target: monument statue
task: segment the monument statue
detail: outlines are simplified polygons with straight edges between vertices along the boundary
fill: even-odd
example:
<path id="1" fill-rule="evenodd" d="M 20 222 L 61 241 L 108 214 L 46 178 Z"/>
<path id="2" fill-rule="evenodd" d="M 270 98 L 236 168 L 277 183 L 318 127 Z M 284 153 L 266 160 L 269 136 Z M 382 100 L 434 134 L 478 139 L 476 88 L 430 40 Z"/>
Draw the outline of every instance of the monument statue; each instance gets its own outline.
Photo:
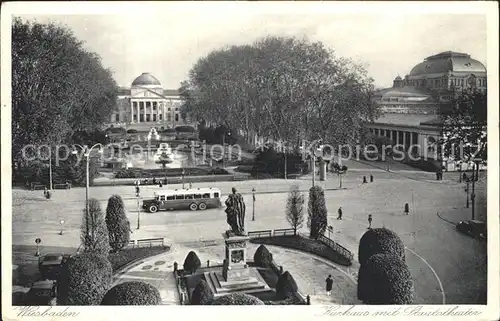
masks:
<path id="1" fill-rule="evenodd" d="M 232 187 L 232 194 L 228 196 L 228 198 L 225 203 L 226 206 L 227 222 L 231 228 L 231 230 L 235 235 L 240 236 L 244 236 L 245 234 L 244 224 L 245 214 L 246 207 L 242 195 L 239 193 L 237 193 L 236 188 Z"/>

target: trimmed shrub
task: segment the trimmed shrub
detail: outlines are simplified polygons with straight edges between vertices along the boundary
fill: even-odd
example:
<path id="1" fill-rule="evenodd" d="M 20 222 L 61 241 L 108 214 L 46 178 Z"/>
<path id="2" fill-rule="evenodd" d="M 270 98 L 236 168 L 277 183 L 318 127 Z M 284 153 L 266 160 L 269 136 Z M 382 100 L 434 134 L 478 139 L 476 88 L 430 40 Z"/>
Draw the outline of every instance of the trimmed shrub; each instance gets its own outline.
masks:
<path id="1" fill-rule="evenodd" d="M 327 212 L 324 193 L 323 189 L 319 186 L 314 186 L 309 189 L 308 212 L 308 218 L 307 225 L 310 230 L 310 238 L 315 239 L 324 234 L 327 226 Z"/>
<path id="2" fill-rule="evenodd" d="M 99 305 L 108 289 L 110 288 L 112 280 L 112 268 L 110 263 L 105 256 L 93 253 L 84 253 L 70 258 L 62 267 L 58 285 L 58 303 L 61 305 Z"/>
<path id="3" fill-rule="evenodd" d="M 403 243 L 399 236 L 394 232 L 385 228 L 375 228 L 367 231 L 362 237 L 359 242 L 358 261 L 362 266 L 373 254 L 385 253 L 392 254 L 401 258 L 404 262 L 405 258 L 405 248 Z"/>
<path id="4" fill-rule="evenodd" d="M 191 295 L 191 304 L 194 305 L 205 305 L 211 302 L 214 298 L 214 294 L 212 290 L 209 286 L 206 281 L 202 279 L 197 285 L 193 291 Z"/>
<path id="5" fill-rule="evenodd" d="M 260 245 L 254 254 L 254 263 L 259 266 L 262 267 L 268 267 L 271 263 L 273 261 L 273 257 L 272 255 L 265 246 L 266 245 Z"/>
<path id="6" fill-rule="evenodd" d="M 122 198 L 118 195 L 114 195 L 109 198 L 107 207 L 106 212 L 106 223 L 108 231 L 109 241 L 110 246 L 112 251 L 116 252 L 121 249 L 128 245 L 130 238 L 130 223 L 126 215 L 124 205 Z"/>
<path id="7" fill-rule="evenodd" d="M 276 285 L 276 293 L 277 297 L 279 300 L 283 300 L 291 298 L 293 298 L 294 294 L 298 291 L 298 288 L 296 283 L 292 275 L 287 271 L 285 271 L 279 278 Z"/>
<path id="8" fill-rule="evenodd" d="M 382 304 L 386 305 L 399 304 L 412 304 L 414 295 L 414 287 L 412 278 L 409 269 L 405 262 L 398 257 L 392 254 L 381 254 L 373 254 L 360 268 L 358 275 L 358 299 L 362 300 L 365 304 Z"/>
<path id="9" fill-rule="evenodd" d="M 189 272 L 187 273 L 192 273 L 196 272 L 197 269 L 201 267 L 201 262 L 199 258 L 195 252 L 194 251 L 190 251 L 186 257 L 186 258 L 183 265 L 184 271 Z"/>
<path id="10" fill-rule="evenodd" d="M 81 228 L 81 241 L 83 245 L 84 252 L 89 252 L 96 253 L 107 256 L 110 252 L 109 237 L 104 215 L 101 209 L 100 202 L 96 199 L 88 199 L 88 215 L 86 209 L 83 210 L 83 220 Z"/>
<path id="11" fill-rule="evenodd" d="M 303 194 L 300 191 L 298 185 L 293 185 L 290 190 L 287 201 L 286 212 L 286 218 L 289 223 L 294 230 L 294 235 L 298 234 L 297 233 L 297 229 L 301 228 L 303 224 L 304 218 L 303 212 L 304 198 Z"/>
<path id="12" fill-rule="evenodd" d="M 211 304 L 214 305 L 264 305 L 264 302 L 257 298 L 251 295 L 243 293 L 233 293 L 228 295 L 220 297 L 214 300 Z"/>
<path id="13" fill-rule="evenodd" d="M 157 288 L 145 282 L 132 281 L 119 284 L 110 289 L 105 295 L 100 305 L 159 305 L 161 302 L 161 297 Z"/>

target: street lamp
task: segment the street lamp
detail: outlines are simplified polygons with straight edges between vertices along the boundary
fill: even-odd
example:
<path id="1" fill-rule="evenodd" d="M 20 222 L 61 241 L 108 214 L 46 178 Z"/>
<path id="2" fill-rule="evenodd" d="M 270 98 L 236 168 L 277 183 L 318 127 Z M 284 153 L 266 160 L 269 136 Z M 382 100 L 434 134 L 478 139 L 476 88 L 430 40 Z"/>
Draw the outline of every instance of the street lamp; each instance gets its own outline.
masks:
<path id="1" fill-rule="evenodd" d="M 231 136 L 231 132 L 229 130 L 228 132 L 224 132 L 223 136 L 222 137 L 223 152 L 222 157 L 222 167 L 225 168 L 225 164 L 224 160 L 226 148 L 225 147 L 225 137 L 226 135 L 230 137 Z"/>
<path id="2" fill-rule="evenodd" d="M 466 186 L 465 190 L 466 194 L 466 208 L 469 208 L 469 181 L 466 181 Z"/>
<path id="3" fill-rule="evenodd" d="M 137 201 L 137 230 L 141 229 L 140 228 L 140 191 L 137 187 L 136 193 Z"/>
<path id="4" fill-rule="evenodd" d="M 255 221 L 255 193 L 256 191 L 254 187 L 252 190 L 253 201 L 253 205 L 252 210 L 253 210 L 252 215 L 252 221 Z"/>
<path id="5" fill-rule="evenodd" d="M 87 159 L 86 160 L 86 213 L 88 219 L 89 211 L 88 203 L 89 199 L 89 165 L 90 161 L 89 160 L 90 154 L 94 148 L 99 146 L 101 148 L 98 153 L 103 153 L 104 146 L 100 143 L 96 143 L 96 144 L 89 148 L 86 145 L 85 147 L 81 145 L 77 144 L 75 144 L 75 146 L 80 147 L 84 151 L 84 155 Z M 89 232 L 88 229 L 88 221 L 86 218 L 87 226 L 87 233 Z M 76 149 L 73 153 L 73 154 L 77 154 L 77 153 Z"/>
<path id="6" fill-rule="evenodd" d="M 181 178 L 182 182 L 182 189 L 186 188 L 185 187 L 184 178 L 185 174 L 185 170 L 183 167 L 182 171 L 181 175 L 182 174 Z"/>
<path id="7" fill-rule="evenodd" d="M 64 220 L 60 220 L 61 230 L 60 228 L 60 233 L 58 234 L 63 235 L 63 226 L 65 221 Z"/>

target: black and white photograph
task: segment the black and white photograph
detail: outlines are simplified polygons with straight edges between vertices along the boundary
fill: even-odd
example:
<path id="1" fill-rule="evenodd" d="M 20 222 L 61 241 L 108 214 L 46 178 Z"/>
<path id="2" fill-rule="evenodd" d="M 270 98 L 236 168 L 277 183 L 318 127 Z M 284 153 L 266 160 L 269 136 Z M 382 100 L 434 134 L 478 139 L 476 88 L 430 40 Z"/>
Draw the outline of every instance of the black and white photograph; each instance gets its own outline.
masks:
<path id="1" fill-rule="evenodd" d="M 3 319 L 131 319 L 177 317 L 181 319 L 258 320 L 284 316 L 282 306 L 291 306 L 290 319 L 368 317 L 450 317 L 468 320 L 495 320 L 499 315 L 498 68 L 498 4 L 494 2 L 372 2 L 57 2 L 7 3 L 2 5 L 2 291 Z M 117 309 L 117 306 L 145 306 L 162 310 Z M 247 310 L 227 310 L 223 305 L 245 305 Z M 253 305 L 268 306 L 248 310 Z"/>

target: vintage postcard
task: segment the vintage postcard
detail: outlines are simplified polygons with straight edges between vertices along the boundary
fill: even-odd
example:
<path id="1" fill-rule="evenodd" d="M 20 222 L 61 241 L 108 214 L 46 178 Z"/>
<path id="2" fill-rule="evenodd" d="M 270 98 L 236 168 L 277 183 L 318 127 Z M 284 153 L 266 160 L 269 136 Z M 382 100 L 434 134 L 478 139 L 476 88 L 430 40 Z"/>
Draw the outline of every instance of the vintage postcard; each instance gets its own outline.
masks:
<path id="1" fill-rule="evenodd" d="M 384 318 L 441 318 L 467 320 L 495 320 L 499 318 L 499 208 L 498 3 L 482 2 L 14 2 L 2 4 L 1 28 L 2 214 L 2 319 L 7 320 L 140 320 L 144 319 L 217 320 Z"/>

